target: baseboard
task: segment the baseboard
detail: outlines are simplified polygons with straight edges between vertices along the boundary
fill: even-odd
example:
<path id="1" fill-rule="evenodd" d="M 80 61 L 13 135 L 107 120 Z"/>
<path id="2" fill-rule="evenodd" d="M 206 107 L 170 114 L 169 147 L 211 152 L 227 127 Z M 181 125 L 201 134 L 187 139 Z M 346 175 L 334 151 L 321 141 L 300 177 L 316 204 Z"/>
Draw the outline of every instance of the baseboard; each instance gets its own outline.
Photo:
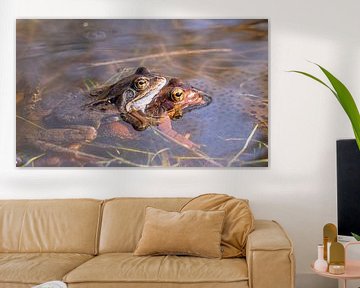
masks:
<path id="1" fill-rule="evenodd" d="M 318 275 L 311 273 L 304 273 L 302 274 L 297 274 L 296 277 L 296 288 L 338 288 L 338 284 L 337 280 L 327 278 L 318 276 Z"/>

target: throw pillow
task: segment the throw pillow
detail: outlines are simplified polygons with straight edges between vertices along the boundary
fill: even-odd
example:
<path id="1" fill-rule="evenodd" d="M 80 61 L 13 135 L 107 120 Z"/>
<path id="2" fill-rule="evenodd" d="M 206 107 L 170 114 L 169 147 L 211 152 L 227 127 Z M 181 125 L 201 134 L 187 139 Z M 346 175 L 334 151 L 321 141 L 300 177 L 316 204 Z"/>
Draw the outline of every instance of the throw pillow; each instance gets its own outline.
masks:
<path id="1" fill-rule="evenodd" d="M 141 237 L 133 254 L 138 256 L 151 255 L 188 255 L 212 258 L 221 258 L 221 235 L 225 213 L 224 211 L 206 211 L 192 210 L 181 212 L 170 212 L 150 207 L 146 208 L 145 220 Z"/>

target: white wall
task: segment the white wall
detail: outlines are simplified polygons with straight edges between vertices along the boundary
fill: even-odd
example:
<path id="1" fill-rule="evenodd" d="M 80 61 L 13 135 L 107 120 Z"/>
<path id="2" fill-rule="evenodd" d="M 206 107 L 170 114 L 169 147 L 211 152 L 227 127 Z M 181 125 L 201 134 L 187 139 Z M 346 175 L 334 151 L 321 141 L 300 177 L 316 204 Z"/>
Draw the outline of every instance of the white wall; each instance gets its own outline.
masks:
<path id="1" fill-rule="evenodd" d="M 327 90 L 302 77 L 284 71 L 291 69 L 317 70 L 305 60 L 312 60 L 322 64 L 344 81 L 359 101 L 360 89 L 360 38 L 359 34 L 360 20 L 360 2 L 356 0 L 317 0 L 290 1 L 286 0 L 217 0 L 142 0 L 104 0 L 100 1 L 90 0 L 1 0 L 0 5 L 0 160 L 0 198 L 48 198 L 81 197 L 107 198 L 117 196 L 191 196 L 208 192 L 220 192 L 250 199 L 256 217 L 276 219 L 285 227 L 294 241 L 297 259 L 298 287 L 321 287 L 321 279 L 311 274 L 309 265 L 316 255 L 316 244 L 321 241 L 321 230 L 324 223 L 336 221 L 336 188 L 335 139 L 352 137 L 350 125 L 341 109 Z M 270 167 L 266 169 L 54 169 L 15 169 L 15 18 L 31 18 L 158 18 L 270 18 L 271 75 L 270 114 Z"/>

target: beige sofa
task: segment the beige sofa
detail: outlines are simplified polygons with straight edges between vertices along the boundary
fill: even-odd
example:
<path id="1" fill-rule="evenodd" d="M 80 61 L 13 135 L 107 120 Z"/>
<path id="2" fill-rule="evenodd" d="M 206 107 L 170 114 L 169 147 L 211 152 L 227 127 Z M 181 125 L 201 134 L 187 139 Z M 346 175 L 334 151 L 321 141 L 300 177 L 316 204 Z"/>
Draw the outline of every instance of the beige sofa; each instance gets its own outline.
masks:
<path id="1" fill-rule="evenodd" d="M 255 230 L 249 235 L 246 258 L 220 259 L 211 259 L 183 256 L 150 256 L 140 257 L 132 255 L 142 230 L 145 207 L 150 206 L 171 211 L 178 211 L 189 199 L 185 198 L 119 198 L 103 201 L 88 199 L 44 200 L 0 200 L 0 287 L 28 287 L 51 280 L 61 280 L 67 283 L 69 287 L 78 288 L 86 287 L 153 288 L 239 288 L 243 287 L 262 288 L 294 288 L 294 258 L 291 242 L 282 228 L 275 222 L 267 220 L 256 220 Z"/>

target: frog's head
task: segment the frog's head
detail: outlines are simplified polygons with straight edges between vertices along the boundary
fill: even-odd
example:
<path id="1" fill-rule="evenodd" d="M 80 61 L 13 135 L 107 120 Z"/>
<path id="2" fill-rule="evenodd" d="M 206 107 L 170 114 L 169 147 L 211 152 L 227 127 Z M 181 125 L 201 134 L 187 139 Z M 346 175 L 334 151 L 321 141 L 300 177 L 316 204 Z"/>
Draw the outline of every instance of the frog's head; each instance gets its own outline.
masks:
<path id="1" fill-rule="evenodd" d="M 126 112 L 139 111 L 139 110 L 144 111 L 146 105 L 152 101 L 152 100 L 160 91 L 166 84 L 166 78 L 156 74 L 152 73 L 145 67 L 139 67 L 135 72 L 132 76 L 131 74 L 129 85 L 124 90 L 122 100 L 125 101 Z"/>
<path id="2" fill-rule="evenodd" d="M 156 95 L 166 83 L 166 78 L 154 73 L 151 73 L 147 68 L 143 67 L 139 67 L 135 72 L 134 74 L 130 76 L 131 82 L 129 89 L 130 88 L 131 88 L 136 91 L 136 98 L 142 98 L 148 94 L 149 93 Z"/>
<path id="3" fill-rule="evenodd" d="M 151 72 L 146 67 L 139 67 L 134 73 L 110 85 L 100 87 L 90 91 L 90 95 L 95 97 L 98 99 L 90 104 L 96 106 L 103 103 L 108 104 L 116 104 L 120 111 L 125 113 L 134 111 L 135 110 L 144 110 L 145 106 L 155 97 L 166 84 L 166 78 Z"/>
<path id="4" fill-rule="evenodd" d="M 189 84 L 184 82 L 177 78 L 173 78 L 169 80 L 167 85 L 163 87 L 159 93 L 146 107 L 145 112 L 148 117 L 157 118 L 161 118 L 167 116 L 171 119 L 174 120 L 181 118 L 183 114 L 194 109 L 197 109 L 206 106 L 211 103 L 211 97 L 206 94 L 202 91 L 198 89 L 193 87 Z"/>

